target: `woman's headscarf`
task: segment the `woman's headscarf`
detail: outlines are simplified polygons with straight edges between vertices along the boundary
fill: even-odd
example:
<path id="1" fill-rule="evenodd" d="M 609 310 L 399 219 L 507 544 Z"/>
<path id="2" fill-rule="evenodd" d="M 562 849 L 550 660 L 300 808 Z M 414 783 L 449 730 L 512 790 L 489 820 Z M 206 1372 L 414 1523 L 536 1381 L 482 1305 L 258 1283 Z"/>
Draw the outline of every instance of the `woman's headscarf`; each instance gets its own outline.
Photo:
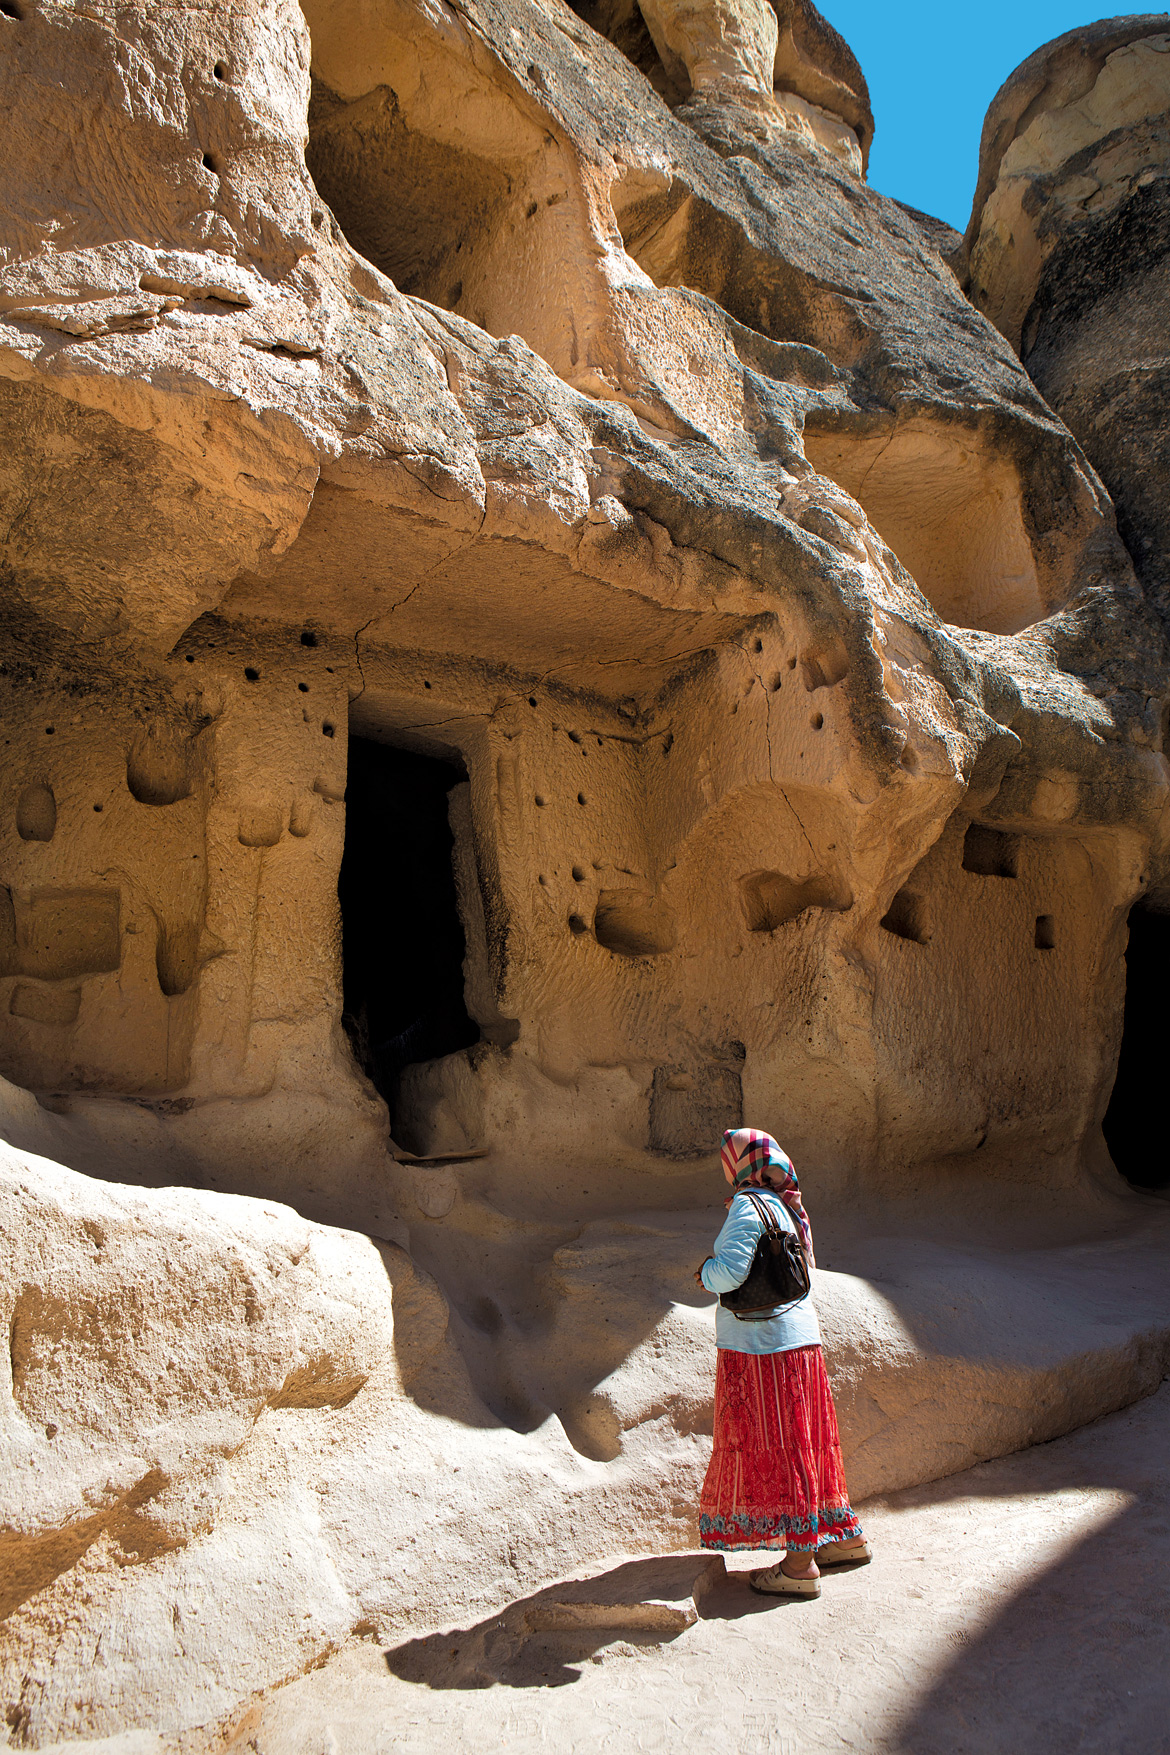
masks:
<path id="1" fill-rule="evenodd" d="M 792 1162 L 771 1135 L 755 1129 L 742 1128 L 724 1131 L 721 1158 L 725 1173 L 734 1190 L 726 1203 L 729 1207 L 736 1194 L 749 1187 L 766 1188 L 778 1194 L 798 1225 L 810 1267 L 815 1266 L 811 1229 L 801 1197 L 798 1180 Z"/>

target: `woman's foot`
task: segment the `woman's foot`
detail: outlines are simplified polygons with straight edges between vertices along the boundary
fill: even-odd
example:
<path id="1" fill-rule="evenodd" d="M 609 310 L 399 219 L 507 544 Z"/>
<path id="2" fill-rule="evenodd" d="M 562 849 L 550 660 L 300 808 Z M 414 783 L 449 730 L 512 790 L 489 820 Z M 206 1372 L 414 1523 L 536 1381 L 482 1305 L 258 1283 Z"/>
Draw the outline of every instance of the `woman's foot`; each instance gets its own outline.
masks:
<path id="1" fill-rule="evenodd" d="M 821 1590 L 819 1572 L 815 1561 L 810 1553 L 789 1553 L 779 1564 L 751 1577 L 749 1581 L 752 1588 L 764 1594 L 781 1594 L 808 1597 L 818 1597 Z"/>
<path id="2" fill-rule="evenodd" d="M 819 1565 L 837 1565 L 849 1563 L 860 1564 L 868 1563 L 872 1558 L 872 1552 L 866 1539 L 862 1536 L 843 1541 L 838 1541 L 827 1544 L 818 1549 L 816 1557 Z"/>

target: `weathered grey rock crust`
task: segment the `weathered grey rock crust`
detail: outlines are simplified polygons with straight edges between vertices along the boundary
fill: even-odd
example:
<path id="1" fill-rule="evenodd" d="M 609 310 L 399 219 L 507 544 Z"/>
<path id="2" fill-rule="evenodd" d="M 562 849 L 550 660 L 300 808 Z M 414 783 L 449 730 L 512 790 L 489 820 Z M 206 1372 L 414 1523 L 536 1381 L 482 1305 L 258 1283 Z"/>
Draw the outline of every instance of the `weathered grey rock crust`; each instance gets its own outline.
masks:
<path id="1" fill-rule="evenodd" d="M 1170 14 L 1113 19 L 1072 32 L 1040 50 L 1014 74 L 992 104 L 984 134 L 980 181 L 970 226 L 972 296 L 1013 342 L 1034 381 L 1076 434 L 1116 503 L 1120 528 L 1142 583 L 1164 624 L 1170 613 L 1170 576 L 1167 572 L 1166 490 L 1170 468 L 1166 436 L 1168 311 L 1166 262 L 1170 236 Z"/>

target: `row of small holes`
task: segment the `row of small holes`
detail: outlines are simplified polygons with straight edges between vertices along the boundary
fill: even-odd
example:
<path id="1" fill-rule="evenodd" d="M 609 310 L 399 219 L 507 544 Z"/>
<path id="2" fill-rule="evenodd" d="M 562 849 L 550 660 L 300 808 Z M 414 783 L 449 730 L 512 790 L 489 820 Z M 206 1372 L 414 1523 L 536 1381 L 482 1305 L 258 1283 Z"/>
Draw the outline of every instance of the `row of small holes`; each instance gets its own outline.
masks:
<path id="1" fill-rule="evenodd" d="M 1043 914 L 1035 917 L 1034 936 L 1034 947 L 1038 950 L 1047 952 L 1056 948 L 1054 915 Z M 885 919 L 880 923 L 884 930 L 897 937 L 910 938 L 911 942 L 925 942 L 920 940 L 915 941 L 911 935 L 900 932 L 893 926 L 887 925 Z"/>
<path id="2" fill-rule="evenodd" d="M 316 648 L 318 644 L 318 636 L 310 630 L 304 630 L 299 637 L 301 646 L 307 648 Z M 245 676 L 250 680 L 258 680 L 260 672 L 253 667 L 245 667 Z M 196 660 L 196 654 L 188 652 L 185 656 L 187 662 L 193 664 Z M 215 650 L 215 642 L 207 641 L 207 650 Z M 424 686 L 429 688 L 431 684 L 427 683 Z"/>
<path id="3" fill-rule="evenodd" d="M 205 152 L 202 156 L 202 166 L 215 176 L 220 174 L 218 160 L 209 152 Z M 221 61 L 214 64 L 213 73 L 215 80 L 222 82 L 226 81 L 228 77 L 228 69 L 226 63 Z"/>
<path id="4" fill-rule="evenodd" d="M 260 681 L 260 672 L 256 667 L 246 666 L 244 670 L 245 678 L 250 682 Z M 335 736 L 335 725 L 327 721 L 322 724 L 323 735 L 330 737 Z M 302 643 L 316 645 L 316 640 L 315 636 L 302 635 Z M 309 685 L 302 681 L 297 684 L 299 692 L 309 693 Z"/>

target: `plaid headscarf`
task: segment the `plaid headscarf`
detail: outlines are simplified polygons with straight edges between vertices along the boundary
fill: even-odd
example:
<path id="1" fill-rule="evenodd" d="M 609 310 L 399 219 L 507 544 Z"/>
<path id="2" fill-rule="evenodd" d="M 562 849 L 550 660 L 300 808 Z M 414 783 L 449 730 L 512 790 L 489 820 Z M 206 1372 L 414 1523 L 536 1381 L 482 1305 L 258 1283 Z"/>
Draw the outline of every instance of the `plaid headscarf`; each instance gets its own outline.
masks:
<path id="1" fill-rule="evenodd" d="M 733 1179 L 733 1192 L 725 1204 L 730 1205 L 736 1194 L 749 1187 L 767 1188 L 779 1195 L 798 1225 L 810 1268 L 815 1265 L 811 1228 L 802 1201 L 794 1167 L 784 1151 L 769 1134 L 755 1129 L 743 1128 L 724 1132 L 721 1156 L 723 1166 Z"/>

